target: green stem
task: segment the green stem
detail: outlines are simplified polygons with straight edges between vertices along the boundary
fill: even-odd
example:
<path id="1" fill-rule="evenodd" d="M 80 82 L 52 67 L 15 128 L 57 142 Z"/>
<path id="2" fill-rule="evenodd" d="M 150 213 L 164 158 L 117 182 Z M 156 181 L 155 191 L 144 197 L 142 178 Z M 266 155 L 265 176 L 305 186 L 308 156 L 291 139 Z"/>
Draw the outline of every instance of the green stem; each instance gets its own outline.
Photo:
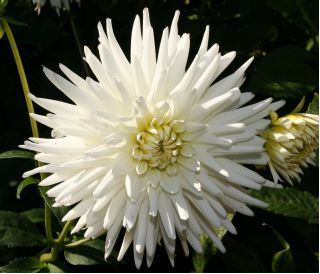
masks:
<path id="1" fill-rule="evenodd" d="M 61 251 L 62 251 L 65 245 L 65 238 L 70 230 L 70 229 L 72 225 L 73 221 L 67 221 L 64 226 L 58 238 L 59 239 L 54 240 L 53 238 L 52 247 L 50 253 L 45 253 L 40 256 L 40 261 L 43 262 L 53 262 L 57 260 Z"/>
<path id="2" fill-rule="evenodd" d="M 65 243 L 65 239 L 72 225 L 72 221 L 66 222 L 59 236 L 56 240 L 52 238 L 51 217 L 51 211 L 48 205 L 45 202 L 45 228 L 46 234 L 48 241 L 49 246 L 53 246 L 50 253 L 45 253 L 41 255 L 40 260 L 44 262 L 52 262 L 56 260 L 61 250 Z M 10 27 L 5 18 L 0 18 L 2 24 L 5 32 L 8 38 L 9 42 L 15 61 L 20 79 L 27 107 L 29 113 L 34 113 L 33 103 L 29 97 L 30 92 L 26 76 L 21 59 L 13 34 Z M 33 137 L 39 137 L 37 125 L 35 120 L 30 117 L 30 121 L 32 132 Z M 40 174 L 42 180 L 46 177 L 45 174 Z"/>
<path id="3" fill-rule="evenodd" d="M 32 102 L 30 98 L 29 97 L 30 92 L 25 73 L 21 59 L 15 40 L 10 27 L 5 18 L 1 18 L 1 22 L 4 28 L 4 30 L 8 38 L 9 42 L 15 61 L 19 75 L 22 86 L 25 99 L 27 107 L 29 113 L 34 113 L 34 110 Z M 29 116 L 32 131 L 32 135 L 35 137 L 39 137 L 38 129 L 36 123 L 36 121 L 30 117 Z"/>
<path id="4" fill-rule="evenodd" d="M 73 223 L 72 219 L 71 221 L 67 221 L 64 226 L 57 240 L 55 240 L 55 244 L 60 245 L 64 243 L 65 238 L 70 230 L 71 227 Z"/>
<path id="5" fill-rule="evenodd" d="M 51 210 L 49 206 L 45 203 L 45 230 L 47 239 L 50 246 L 55 243 L 52 235 L 51 220 Z"/>
<path id="6" fill-rule="evenodd" d="M 61 248 L 59 247 L 54 247 L 52 248 L 50 253 L 45 253 L 40 256 L 40 261 L 45 263 L 49 263 L 53 262 L 57 260 L 60 252 L 61 250 Z"/>
<path id="7" fill-rule="evenodd" d="M 34 113 L 34 109 L 33 104 L 29 96 L 30 92 L 26 76 L 18 49 L 17 45 L 10 27 L 5 18 L 0 18 L 2 24 L 5 32 L 8 38 L 9 42 L 14 58 L 17 68 L 21 83 L 27 107 L 29 113 Z M 50 209 L 46 203 L 45 206 L 45 225 L 46 235 L 50 246 L 54 240 L 52 236 L 51 223 L 51 213 Z M 30 117 L 29 118 L 33 137 L 39 137 L 39 135 L 36 121 Z M 45 174 L 40 173 L 41 180 L 45 179 Z M 41 164 L 39 161 L 38 163 L 39 167 Z"/>
<path id="8" fill-rule="evenodd" d="M 64 245 L 66 246 L 63 247 L 68 248 L 74 248 L 92 239 L 87 239 L 85 238 L 80 240 Z"/>

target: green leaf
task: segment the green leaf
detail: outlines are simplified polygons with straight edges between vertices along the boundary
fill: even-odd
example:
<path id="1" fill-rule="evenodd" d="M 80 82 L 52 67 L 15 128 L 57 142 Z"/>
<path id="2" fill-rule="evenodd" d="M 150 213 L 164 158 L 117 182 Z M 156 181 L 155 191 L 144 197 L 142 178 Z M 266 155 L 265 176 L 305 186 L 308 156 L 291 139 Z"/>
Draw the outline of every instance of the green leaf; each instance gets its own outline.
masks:
<path id="1" fill-rule="evenodd" d="M 0 246 L 6 246 L 11 248 L 14 247 L 20 247 L 43 246 L 46 242 L 45 237 L 40 233 L 35 225 L 26 217 L 14 212 L 6 211 L 0 211 Z"/>
<path id="2" fill-rule="evenodd" d="M 17 198 L 20 199 L 20 196 L 23 189 L 29 185 L 36 184 L 40 183 L 39 182 L 39 180 L 32 177 L 28 177 L 25 179 L 18 185 L 16 195 Z"/>
<path id="3" fill-rule="evenodd" d="M 39 187 L 40 193 L 41 195 L 44 199 L 46 203 L 50 208 L 56 218 L 59 222 L 61 226 L 63 226 L 62 219 L 67 212 L 68 212 L 68 208 L 63 206 L 59 207 L 54 207 L 52 206 L 55 202 L 53 198 L 49 197 L 48 196 L 46 193 L 49 189 L 49 187 Z"/>
<path id="4" fill-rule="evenodd" d="M 11 24 L 13 25 L 20 26 L 27 26 L 29 25 L 25 23 L 17 20 L 13 18 L 5 16 L 6 21 Z"/>
<path id="5" fill-rule="evenodd" d="M 26 217 L 33 223 L 40 223 L 44 222 L 44 209 L 42 208 L 38 208 L 40 209 L 33 209 L 20 213 L 21 215 Z"/>
<path id="6" fill-rule="evenodd" d="M 318 76 L 308 63 L 314 59 L 314 55 L 303 48 L 295 46 L 283 46 L 285 47 L 278 48 L 272 51 L 262 58 L 256 66 L 248 83 L 248 90 L 250 90 L 257 94 L 262 94 L 263 96 L 267 96 L 290 98 L 288 97 L 299 98 L 314 91 L 318 84 Z"/>
<path id="7" fill-rule="evenodd" d="M 0 0 L 0 14 L 3 13 L 3 12 L 5 9 L 7 5 L 8 1 L 9 0 Z"/>
<path id="8" fill-rule="evenodd" d="M 117 261 L 116 260 L 116 254 L 111 255 L 107 261 L 104 260 L 104 256 L 105 242 L 99 239 L 95 239 L 95 240 L 90 241 L 83 244 L 73 249 L 69 249 L 64 251 L 65 258 L 70 264 L 75 265 L 89 265 L 104 264 Z"/>
<path id="9" fill-rule="evenodd" d="M 265 188 L 264 187 L 260 190 L 250 190 L 251 194 L 255 197 L 269 204 L 269 207 L 264 209 L 281 215 L 303 219 L 307 221 L 311 224 L 319 224 L 319 199 L 306 191 L 303 192 L 297 189 L 292 187 L 288 187 L 283 189 Z"/>
<path id="10" fill-rule="evenodd" d="M 315 93 L 312 101 L 309 105 L 307 110 L 307 114 L 308 113 L 316 115 L 319 115 L 319 94 L 317 93 Z M 319 166 L 319 149 L 317 149 L 316 154 L 315 163 L 318 168 Z"/>
<path id="11" fill-rule="evenodd" d="M 319 113 L 319 94 L 316 93 L 315 92 L 314 97 L 312 101 L 309 105 L 308 108 L 307 113 L 318 115 Z"/>
<path id="12" fill-rule="evenodd" d="M 293 273 L 295 269 L 294 260 L 291 252 L 289 248 L 275 253 L 272 259 L 272 271 L 275 273 L 282 273 L 286 272 Z"/>
<path id="13" fill-rule="evenodd" d="M 45 270 L 48 270 L 49 273 L 64 273 L 65 271 L 58 266 L 54 264 L 50 263 L 49 262 L 46 266 Z"/>
<path id="14" fill-rule="evenodd" d="M 37 258 L 33 257 L 29 257 L 25 258 L 19 258 L 12 261 L 8 264 L 4 266 L 0 267 L 0 271 L 2 272 L 9 273 L 36 273 L 40 271 L 43 267 L 44 266 L 42 262 Z"/>
<path id="15" fill-rule="evenodd" d="M 281 244 L 283 248 L 283 250 L 277 252 L 273 255 L 272 262 L 272 270 L 274 273 L 295 272 L 295 264 L 293 256 L 291 252 L 290 246 L 285 240 L 275 229 L 268 225 L 271 228 Z"/>
<path id="16" fill-rule="evenodd" d="M 17 158 L 23 158 L 30 159 L 34 159 L 34 153 L 27 151 L 16 150 L 12 150 L 10 151 L 4 152 L 0 154 L 0 159 Z"/>

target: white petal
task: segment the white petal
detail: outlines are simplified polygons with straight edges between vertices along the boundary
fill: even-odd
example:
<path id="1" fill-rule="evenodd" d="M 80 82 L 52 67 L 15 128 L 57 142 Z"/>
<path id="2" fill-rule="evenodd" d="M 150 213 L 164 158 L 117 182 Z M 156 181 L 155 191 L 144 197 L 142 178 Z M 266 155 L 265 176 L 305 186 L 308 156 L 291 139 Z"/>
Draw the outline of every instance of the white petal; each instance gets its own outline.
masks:
<path id="1" fill-rule="evenodd" d="M 175 195 L 170 195 L 169 198 L 170 198 L 178 213 L 180 219 L 183 220 L 188 220 L 189 216 L 188 209 L 188 207 L 185 201 L 185 199 L 180 191 Z"/>
<path id="2" fill-rule="evenodd" d="M 82 201 L 70 210 L 68 212 L 63 218 L 62 221 L 63 222 L 70 220 L 72 220 L 81 216 L 87 212 L 89 207 L 90 209 L 93 203 L 93 199 L 91 198 L 88 199 L 82 200 Z"/>
<path id="3" fill-rule="evenodd" d="M 122 260 L 131 243 L 133 239 L 133 232 L 131 231 L 126 231 L 120 250 L 118 254 L 117 260 L 120 261 Z"/>
<path id="4" fill-rule="evenodd" d="M 158 202 L 159 194 L 160 192 L 152 187 L 148 187 L 148 191 L 149 205 L 149 215 L 153 216 L 154 218 L 157 214 L 158 210 Z"/>
<path id="5" fill-rule="evenodd" d="M 160 185 L 162 188 L 164 190 L 170 194 L 174 194 L 178 193 L 178 192 L 180 188 L 179 178 L 176 176 L 169 176 L 165 173 L 167 172 L 162 172 L 161 177 L 162 175 L 162 179 L 160 181 Z"/>
<path id="6" fill-rule="evenodd" d="M 180 12 L 178 11 L 176 11 L 170 28 L 170 32 L 168 40 L 168 54 L 169 58 L 173 56 L 176 49 L 178 40 L 179 40 L 177 24 L 179 18 Z"/>
<path id="7" fill-rule="evenodd" d="M 118 236 L 122 227 L 121 224 L 123 216 L 123 208 L 116 217 L 107 234 L 105 245 L 105 261 L 109 257 L 111 253 Z"/>
<path id="8" fill-rule="evenodd" d="M 135 250 L 139 253 L 141 253 L 144 251 L 146 242 L 147 223 L 148 215 L 148 201 L 146 198 L 142 203 L 141 208 L 140 206 L 139 214 L 137 222 L 135 229 L 134 240 L 134 246 Z"/>
<path id="9" fill-rule="evenodd" d="M 131 201 L 137 201 L 137 200 L 139 197 L 144 188 L 145 187 L 143 182 L 141 181 L 143 180 L 139 180 L 138 176 L 133 172 L 132 172 L 127 175 L 126 174 L 125 182 L 126 190 L 127 194 Z"/>
<path id="10" fill-rule="evenodd" d="M 125 192 L 126 191 L 122 190 L 112 199 L 103 221 L 103 227 L 107 230 L 109 230 L 111 226 L 113 226 L 114 221 L 118 218 L 117 217 L 121 216 L 121 210 L 125 211 L 124 210 L 125 203 L 126 201 L 126 197 Z M 121 220 L 122 222 L 122 218 L 123 218 L 122 216 Z M 122 215 L 123 217 L 123 212 Z"/>
<path id="11" fill-rule="evenodd" d="M 143 195 L 141 195 L 139 199 L 135 202 L 129 200 L 126 202 L 125 213 L 124 212 L 123 226 L 126 227 L 127 231 L 129 231 L 134 227 L 139 211 L 141 204 L 144 198 L 143 199 Z"/>
<path id="12" fill-rule="evenodd" d="M 166 195 L 162 192 L 161 191 L 159 198 L 159 204 L 158 208 L 161 219 L 164 229 L 166 233 L 166 236 L 170 238 L 171 239 L 175 239 L 176 237 L 175 231 L 173 218 L 172 214 L 172 210 L 173 210 L 170 202 Z"/>

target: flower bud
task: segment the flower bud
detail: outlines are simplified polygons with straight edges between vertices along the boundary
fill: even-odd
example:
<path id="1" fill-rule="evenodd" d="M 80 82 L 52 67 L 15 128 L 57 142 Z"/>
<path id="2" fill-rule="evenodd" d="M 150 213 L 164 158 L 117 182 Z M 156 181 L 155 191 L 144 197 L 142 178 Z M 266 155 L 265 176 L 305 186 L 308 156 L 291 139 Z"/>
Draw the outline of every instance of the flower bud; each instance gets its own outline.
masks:
<path id="1" fill-rule="evenodd" d="M 269 128 L 260 133 L 262 137 L 266 139 L 265 148 L 270 158 L 268 164 L 275 182 L 281 180 L 278 174 L 279 174 L 292 185 L 292 179 L 301 182 L 300 174 L 303 174 L 301 167 L 306 167 L 310 164 L 315 165 L 316 151 L 318 147 L 318 141 L 319 131 L 318 133 L 319 116 L 317 115 L 305 113 L 299 113 L 304 103 L 304 97 L 297 107 L 289 114 L 283 117 L 279 117 L 275 112 L 271 113 L 271 124 Z"/>

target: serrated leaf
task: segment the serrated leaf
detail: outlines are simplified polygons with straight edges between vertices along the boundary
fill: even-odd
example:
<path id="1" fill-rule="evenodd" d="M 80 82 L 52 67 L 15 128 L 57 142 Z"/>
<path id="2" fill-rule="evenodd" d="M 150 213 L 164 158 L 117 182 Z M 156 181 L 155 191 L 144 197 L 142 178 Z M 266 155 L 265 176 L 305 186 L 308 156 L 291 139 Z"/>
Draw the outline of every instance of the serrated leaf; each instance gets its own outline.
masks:
<path id="1" fill-rule="evenodd" d="M 59 222 L 61 226 L 63 226 L 62 219 L 67 212 L 68 212 L 68 208 L 63 206 L 59 207 L 55 207 L 51 206 L 54 204 L 54 199 L 48 196 L 46 193 L 48 191 L 49 187 L 39 187 L 40 193 L 43 198 L 44 198 L 45 202 L 50 208 L 56 218 Z"/>
<path id="2" fill-rule="evenodd" d="M 9 273 L 35 273 L 39 272 L 44 265 L 43 264 L 38 258 L 32 257 L 28 257 L 26 258 L 19 258 L 12 261 L 8 264 L 4 266 L 0 267 L 0 271 L 2 272 Z"/>
<path id="3" fill-rule="evenodd" d="M 75 265 L 89 265 L 104 264 L 109 263 L 113 261 L 115 261 L 116 255 L 114 254 L 109 257 L 108 261 L 104 261 L 104 256 L 105 242 L 99 239 L 95 239 L 95 240 L 90 241 L 83 244 L 75 248 L 69 249 L 64 251 L 65 258 L 70 264 Z"/>
<path id="4" fill-rule="evenodd" d="M 314 97 L 312 101 L 309 105 L 308 108 L 307 113 L 318 115 L 319 113 L 319 94 L 316 93 L 315 92 Z"/>
<path id="5" fill-rule="evenodd" d="M 281 215 L 303 219 L 307 221 L 312 224 L 319 224 L 319 199 L 308 192 L 304 190 L 304 192 L 292 187 L 282 188 L 284 189 L 266 188 L 264 187 L 260 190 L 250 190 L 251 194 L 256 198 L 261 200 L 269 204 L 269 207 L 264 209 Z"/>
<path id="6" fill-rule="evenodd" d="M 28 177 L 21 182 L 19 184 L 17 188 L 16 196 L 19 200 L 20 198 L 21 192 L 22 192 L 24 188 L 30 185 L 37 184 L 39 183 L 39 180 L 35 178 L 31 177 Z"/>
<path id="7" fill-rule="evenodd" d="M 34 159 L 34 153 L 28 151 L 14 150 L 10 150 L 12 151 L 7 151 L 0 154 L 0 159 L 17 158 Z"/>
<path id="8" fill-rule="evenodd" d="M 40 233 L 35 225 L 26 217 L 14 212 L 6 211 L 0 211 L 0 246 L 6 246 L 11 248 L 16 247 L 20 247 L 43 246 L 46 242 L 45 237 Z"/>
<path id="9" fill-rule="evenodd" d="M 44 222 L 44 209 L 42 208 L 38 208 L 40 209 L 33 209 L 20 213 L 21 215 L 26 217 L 33 223 L 40 223 Z"/>

